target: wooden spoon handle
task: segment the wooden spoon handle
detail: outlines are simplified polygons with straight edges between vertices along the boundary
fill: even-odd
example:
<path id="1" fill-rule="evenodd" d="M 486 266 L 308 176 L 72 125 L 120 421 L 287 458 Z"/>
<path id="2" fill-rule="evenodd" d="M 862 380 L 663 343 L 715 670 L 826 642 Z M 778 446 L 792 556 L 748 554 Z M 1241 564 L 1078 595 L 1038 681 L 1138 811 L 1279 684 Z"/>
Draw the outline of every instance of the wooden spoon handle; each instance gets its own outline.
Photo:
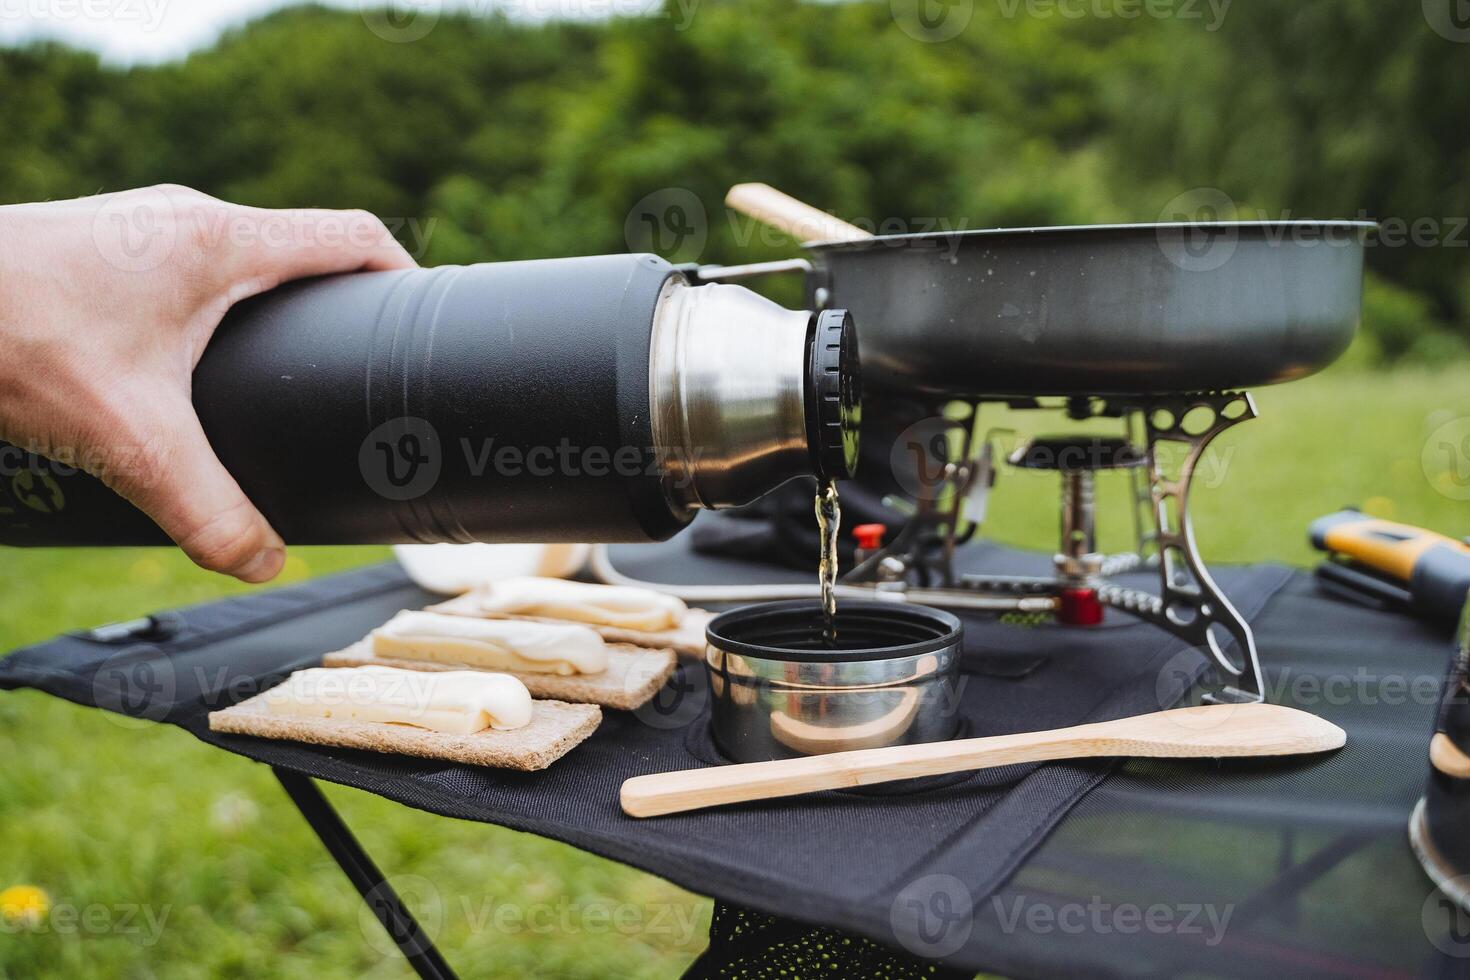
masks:
<path id="1" fill-rule="evenodd" d="M 639 776 L 625 780 L 621 792 L 621 808 L 632 817 L 647 817 L 749 801 L 1023 763 L 1108 756 L 1187 757 L 1260 756 L 1319 752 L 1341 747 L 1346 737 L 1339 727 L 1308 713 L 1266 703 L 1183 708 L 1058 730 L 833 753 L 796 759 L 723 766 Z"/>
<path id="2" fill-rule="evenodd" d="M 853 241 L 872 238 L 870 233 L 817 209 L 763 183 L 746 183 L 733 186 L 726 195 L 725 204 L 730 208 L 789 234 L 799 242 L 820 241 Z"/>
<path id="3" fill-rule="evenodd" d="M 623 782 L 620 798 L 623 811 L 633 817 L 649 817 L 735 803 L 753 801 L 1017 763 L 1076 757 L 1084 753 L 1072 745 L 1053 743 L 1025 745 L 999 744 L 992 747 L 970 745 L 992 739 L 975 739 L 946 744 L 961 750 L 947 755 L 919 754 L 926 744 L 828 754 L 796 759 L 713 767 L 633 777 Z M 995 738 L 996 742 L 1010 742 L 1011 736 Z M 852 758 L 877 753 L 881 758 Z"/>

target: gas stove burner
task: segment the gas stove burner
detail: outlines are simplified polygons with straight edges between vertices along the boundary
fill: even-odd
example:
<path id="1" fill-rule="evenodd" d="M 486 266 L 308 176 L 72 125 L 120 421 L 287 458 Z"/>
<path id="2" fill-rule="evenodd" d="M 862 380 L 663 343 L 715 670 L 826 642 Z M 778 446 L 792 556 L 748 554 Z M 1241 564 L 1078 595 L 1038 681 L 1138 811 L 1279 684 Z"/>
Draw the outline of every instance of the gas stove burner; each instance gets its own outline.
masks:
<path id="1" fill-rule="evenodd" d="M 1108 558 L 1095 551 L 1095 471 L 1131 469 L 1147 465 L 1147 453 L 1124 437 L 1077 436 L 1039 437 L 1025 442 L 1007 458 L 1016 468 L 1058 471 L 1061 475 L 1061 541 L 1056 558 L 1058 576 L 1075 587 L 1071 591 L 1087 586 L 1101 573 Z M 1077 607 L 1065 606 L 1058 609 L 1058 618 L 1065 622 L 1088 626 L 1101 621 L 1101 609 L 1081 596 Z M 1109 566 L 1111 575 L 1125 570 L 1115 558 Z M 1138 564 L 1137 556 L 1128 556 L 1131 560 L 1126 563 L 1129 570 Z"/>
<path id="2" fill-rule="evenodd" d="M 1134 569 L 1141 562 L 1137 554 L 1107 556 L 1097 552 L 1095 544 L 1095 473 L 1099 471 L 1133 469 L 1147 465 L 1147 452 L 1125 437 L 1077 435 L 1038 437 L 1025 442 L 1006 459 L 1012 466 L 1021 469 L 1056 471 L 1061 474 L 1061 512 L 1060 543 L 1055 558 L 1055 577 L 1044 591 L 1056 595 L 1056 620 L 1071 625 L 1096 625 L 1104 620 L 1104 608 L 1097 591 L 1100 579 Z M 967 584 L 982 590 L 995 583 L 966 577 Z"/>

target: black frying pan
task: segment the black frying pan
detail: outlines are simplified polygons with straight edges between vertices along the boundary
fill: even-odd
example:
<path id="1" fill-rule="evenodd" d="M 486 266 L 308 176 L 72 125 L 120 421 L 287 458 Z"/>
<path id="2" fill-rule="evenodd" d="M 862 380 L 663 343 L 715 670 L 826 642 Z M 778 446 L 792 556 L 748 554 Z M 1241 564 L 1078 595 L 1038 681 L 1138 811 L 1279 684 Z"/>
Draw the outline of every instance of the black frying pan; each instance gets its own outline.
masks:
<path id="1" fill-rule="evenodd" d="M 812 304 L 850 309 L 859 332 L 865 384 L 876 389 L 951 397 L 1174 393 L 1246 388 L 1297 379 L 1330 364 L 1348 345 L 1359 322 L 1364 244 L 1371 222 L 1319 221 L 1110 225 L 873 236 L 762 185 L 739 185 L 726 204 L 804 240 L 809 260 L 699 269 L 702 280 L 725 280 L 778 271 L 805 270 Z"/>

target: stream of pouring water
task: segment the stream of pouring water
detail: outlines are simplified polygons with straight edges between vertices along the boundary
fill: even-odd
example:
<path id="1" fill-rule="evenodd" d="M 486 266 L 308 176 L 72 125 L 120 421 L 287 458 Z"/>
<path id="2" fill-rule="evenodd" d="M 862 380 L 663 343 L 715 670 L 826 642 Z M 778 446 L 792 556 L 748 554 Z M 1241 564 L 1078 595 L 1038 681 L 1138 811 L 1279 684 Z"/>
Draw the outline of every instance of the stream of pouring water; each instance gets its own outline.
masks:
<path id="1" fill-rule="evenodd" d="M 815 502 L 815 508 L 820 540 L 819 578 L 824 625 L 823 640 L 828 647 L 836 647 L 837 639 L 835 586 L 838 564 L 837 547 L 841 516 L 837 487 L 834 483 L 829 481 L 819 487 Z"/>

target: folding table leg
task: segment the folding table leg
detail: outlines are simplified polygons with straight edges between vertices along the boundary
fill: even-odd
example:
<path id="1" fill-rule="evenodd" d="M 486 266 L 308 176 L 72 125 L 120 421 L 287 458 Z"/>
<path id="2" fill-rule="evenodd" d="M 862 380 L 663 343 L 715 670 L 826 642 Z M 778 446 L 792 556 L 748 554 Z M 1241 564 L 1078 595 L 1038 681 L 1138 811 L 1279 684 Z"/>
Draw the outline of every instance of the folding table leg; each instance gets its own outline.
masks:
<path id="1" fill-rule="evenodd" d="M 1231 920 L 1232 927 L 1238 928 L 1268 912 L 1279 918 L 1281 913 L 1272 907 L 1286 901 L 1294 901 L 1301 891 L 1316 883 L 1341 862 L 1374 841 L 1374 836 L 1365 833 L 1349 832 L 1333 839 L 1305 859 L 1298 861 L 1283 871 L 1266 887 L 1239 903 Z"/>
<path id="2" fill-rule="evenodd" d="M 455 980 L 456 976 L 430 939 L 310 777 L 272 766 L 274 773 L 297 808 L 358 891 L 366 904 L 419 976 L 425 980 Z"/>

